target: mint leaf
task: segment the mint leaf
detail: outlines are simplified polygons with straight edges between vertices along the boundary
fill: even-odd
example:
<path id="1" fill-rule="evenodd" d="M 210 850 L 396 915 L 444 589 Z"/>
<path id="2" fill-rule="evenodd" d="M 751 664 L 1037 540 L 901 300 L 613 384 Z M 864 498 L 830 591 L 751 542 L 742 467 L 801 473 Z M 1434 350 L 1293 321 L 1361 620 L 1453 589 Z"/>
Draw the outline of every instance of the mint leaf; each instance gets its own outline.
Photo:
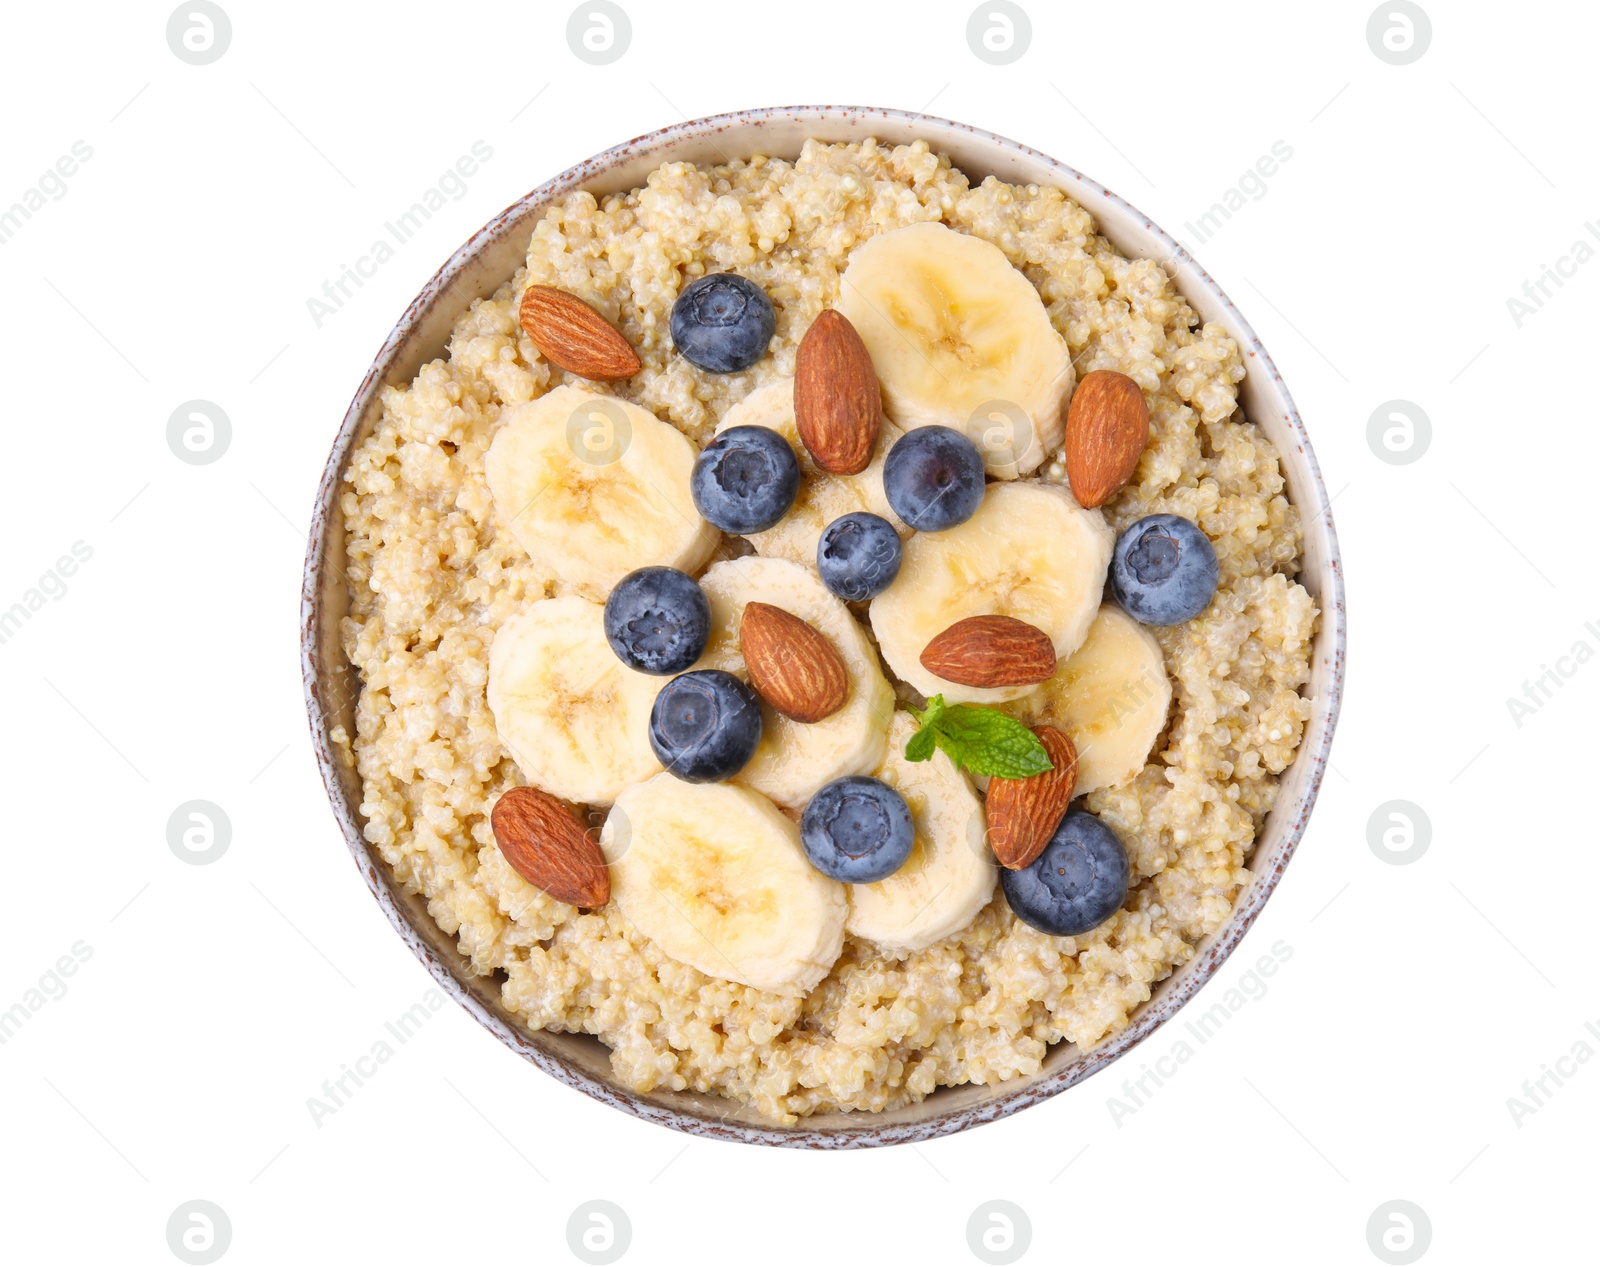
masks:
<path id="1" fill-rule="evenodd" d="M 944 710 L 943 695 L 937 695 L 928 700 L 927 706 L 923 711 L 909 710 L 920 724 L 920 728 L 906 744 L 905 758 L 912 763 L 930 760 L 936 749 L 936 735 L 935 726 Z"/>
<path id="2" fill-rule="evenodd" d="M 1042 743 L 1027 727 L 997 710 L 979 706 L 956 705 L 947 708 L 941 696 L 933 696 L 921 713 L 911 710 L 922 726 L 905 747 L 906 760 L 916 762 L 930 759 L 936 747 L 946 753 L 957 766 L 975 774 L 1015 778 L 1029 777 L 1054 768 Z"/>
<path id="3" fill-rule="evenodd" d="M 1028 777 L 1051 770 L 1052 764 L 1042 743 L 1026 726 L 993 708 L 960 705 L 944 710 L 937 729 L 938 744 L 960 768 L 965 768 L 975 774 L 1015 778 Z"/>

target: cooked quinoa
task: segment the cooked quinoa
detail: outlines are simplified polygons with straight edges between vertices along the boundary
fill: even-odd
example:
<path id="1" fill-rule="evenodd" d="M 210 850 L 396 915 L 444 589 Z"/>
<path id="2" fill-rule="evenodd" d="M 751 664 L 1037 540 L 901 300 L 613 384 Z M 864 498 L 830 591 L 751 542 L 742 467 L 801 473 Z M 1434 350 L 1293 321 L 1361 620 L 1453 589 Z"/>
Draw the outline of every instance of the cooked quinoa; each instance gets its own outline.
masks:
<path id="1" fill-rule="evenodd" d="M 725 166 L 664 165 L 628 195 L 568 194 L 535 229 L 524 270 L 457 320 L 447 357 L 424 366 L 410 386 L 384 389 L 382 420 L 350 460 L 343 497 L 352 599 L 343 645 L 363 680 L 354 740 L 336 731 L 363 779 L 367 840 L 483 975 L 502 974 L 502 1001 L 531 1028 L 589 1032 L 608 1044 L 616 1077 L 637 1090 L 690 1088 L 729 1096 L 782 1123 L 825 1110 L 881 1110 L 920 1099 L 940 1085 L 996 1082 L 1033 1073 L 1058 1040 L 1089 1047 L 1122 1030 L 1153 988 L 1224 922 L 1249 874 L 1245 861 L 1304 731 L 1315 602 L 1297 582 L 1301 535 L 1274 449 L 1236 404 L 1244 367 L 1235 342 L 1218 324 L 1203 325 L 1157 263 L 1124 259 L 1059 189 L 970 181 L 924 143 L 890 147 L 808 143 L 795 163 L 759 157 Z M 1197 521 L 1216 545 L 1222 583 L 1208 612 L 1184 626 L 1156 630 L 1175 693 L 1168 729 L 1133 782 L 1089 795 L 1086 806 L 1116 830 L 1129 851 L 1134 880 L 1122 912 L 1085 937 L 1049 937 L 1016 920 L 998 894 L 966 930 L 917 953 L 890 955 L 851 937 L 830 974 L 803 999 L 766 994 L 669 960 L 611 905 L 588 915 L 549 897 L 513 872 L 495 845 L 488 810 L 521 776 L 500 741 L 485 696 L 489 646 L 502 622 L 532 601 L 566 592 L 553 575 L 539 571 L 494 515 L 483 466 L 502 408 L 575 380 L 541 359 L 517 324 L 518 301 L 528 283 L 552 284 L 580 295 L 610 319 L 638 351 L 644 370 L 612 388 L 704 444 L 726 409 L 759 386 L 793 372 L 798 340 L 819 311 L 834 304 L 851 249 L 875 233 L 931 219 L 994 242 L 1036 287 L 1081 374 L 1113 368 L 1139 381 L 1151 406 L 1152 439 L 1132 483 L 1104 508 L 1117 531 L 1147 513 L 1174 512 Z M 672 353 L 669 310 L 686 279 L 734 269 L 763 286 L 778 314 L 769 356 L 743 374 L 706 375 Z M 1059 454 L 1039 474 L 1065 481 Z"/>

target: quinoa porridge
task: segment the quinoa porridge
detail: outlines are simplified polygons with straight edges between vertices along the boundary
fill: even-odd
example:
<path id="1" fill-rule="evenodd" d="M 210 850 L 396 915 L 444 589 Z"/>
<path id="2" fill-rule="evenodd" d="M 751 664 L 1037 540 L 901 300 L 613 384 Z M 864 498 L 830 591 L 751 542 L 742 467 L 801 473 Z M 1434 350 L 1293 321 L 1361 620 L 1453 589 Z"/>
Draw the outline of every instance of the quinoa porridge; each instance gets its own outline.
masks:
<path id="1" fill-rule="evenodd" d="M 1274 449 L 1238 408 L 1241 355 L 1221 326 L 1202 324 L 1157 263 L 1122 259 L 1083 210 L 1057 189 L 970 181 L 924 143 L 888 148 L 870 141 L 839 146 L 810 142 L 794 163 L 759 157 L 712 168 L 668 163 L 629 195 L 569 194 L 538 223 L 524 270 L 458 318 L 447 357 L 424 366 L 410 386 L 385 388 L 381 422 L 350 459 L 342 494 L 352 606 L 342 634 L 363 683 L 355 735 L 333 733 L 362 779 L 366 839 L 483 976 L 499 975 L 504 1004 L 531 1028 L 594 1033 L 609 1047 L 615 1076 L 638 1091 L 686 1088 L 725 1095 L 780 1123 L 832 1110 L 883 1110 L 923 1098 L 940 1085 L 998 1082 L 1036 1072 L 1053 1042 L 1091 1047 L 1128 1026 L 1130 1013 L 1230 915 L 1257 835 L 1302 737 L 1316 604 L 1299 584 L 1300 528 Z M 625 898 L 582 911 L 528 882 L 498 846 L 489 811 L 508 790 L 530 783 L 491 707 L 491 653 L 498 632 L 540 600 L 603 602 L 501 519 L 487 468 L 490 446 L 518 413 L 556 390 L 597 388 L 542 356 L 518 320 L 528 286 L 558 287 L 590 303 L 637 351 L 639 371 L 597 389 L 677 428 L 695 453 L 749 397 L 776 400 L 793 444 L 793 395 L 772 386 L 795 375 L 800 341 L 823 310 L 851 305 L 841 275 L 874 237 L 931 222 L 994 245 L 1032 288 L 1071 361 L 1068 384 L 1101 369 L 1131 377 L 1148 403 L 1149 437 L 1130 481 L 1094 512 L 1072 503 L 1061 436 L 1041 427 L 1030 479 L 990 484 L 980 516 L 1004 511 L 994 490 L 1042 490 L 1076 514 L 1103 514 L 1109 539 L 1149 515 L 1175 515 L 1198 525 L 1216 552 L 1216 594 L 1196 618 L 1135 630 L 1162 669 L 1159 688 L 1139 690 L 1118 715 L 1144 710 L 1155 745 L 1122 770 L 1080 741 L 1078 805 L 1113 830 L 1127 852 L 1128 888 L 1118 910 L 1088 933 L 1053 937 L 1012 914 L 992 859 L 960 926 L 928 944 L 902 943 L 853 914 L 800 988 L 762 988 L 672 956 L 624 915 Z M 895 739 L 843 773 L 873 773 L 905 791 L 920 833 L 937 831 L 945 788 L 968 797 L 972 782 L 941 753 L 911 776 L 898 753 L 927 694 L 896 655 L 885 598 L 850 607 L 858 634 L 830 628 L 822 607 L 799 613 L 854 657 L 881 658 L 886 690 L 869 701 Z M 678 294 L 694 279 L 732 271 L 768 296 L 777 320 L 766 355 L 747 370 L 709 374 L 676 352 L 669 324 Z M 770 550 L 718 532 L 673 544 L 682 569 L 700 576 L 717 612 L 719 579 L 743 560 L 804 575 L 822 520 L 849 509 L 891 516 L 877 483 Z M 736 812 L 797 821 L 806 798 L 774 758 L 755 776 L 716 786 Z M 1026 722 L 1068 726 L 1072 694 L 966 692 Z M 581 807 L 598 826 L 610 802 L 641 807 L 659 768 L 646 748 L 620 761 L 633 773 Z M 885 436 L 919 425 L 885 378 Z M 948 533 L 915 532 L 897 520 L 908 562 Z M 1111 634 L 1089 610 L 1070 645 Z M 795 576 L 774 571 L 773 593 L 797 592 Z M 743 668 L 732 650 L 717 667 Z"/>

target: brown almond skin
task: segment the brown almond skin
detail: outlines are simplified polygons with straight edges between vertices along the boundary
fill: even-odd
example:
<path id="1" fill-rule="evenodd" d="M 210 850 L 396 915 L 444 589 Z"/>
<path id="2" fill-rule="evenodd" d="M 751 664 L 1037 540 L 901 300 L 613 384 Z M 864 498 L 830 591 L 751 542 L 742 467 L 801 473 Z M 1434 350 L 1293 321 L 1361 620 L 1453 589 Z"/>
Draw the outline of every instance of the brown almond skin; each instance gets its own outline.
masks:
<path id="1" fill-rule="evenodd" d="M 869 465 L 878 443 L 882 420 L 880 384 L 865 345 L 850 321 L 835 309 L 823 310 L 809 327 L 797 350 L 794 396 L 797 431 L 819 469 L 837 475 L 857 474 Z"/>
<path id="2" fill-rule="evenodd" d="M 1104 503 L 1131 480 L 1149 439 L 1149 412 L 1142 390 L 1133 379 L 1116 371 L 1098 370 L 1088 373 L 1077 386 L 1069 405 L 1065 431 L 1066 468 L 1072 492 L 1083 508 L 1094 508 Z"/>
<path id="3" fill-rule="evenodd" d="M 780 714 L 805 724 L 821 721 L 843 706 L 849 694 L 849 676 L 844 662 L 830 640 L 813 626 L 781 608 L 753 601 L 745 606 L 740 627 L 740 645 L 751 686 Z"/>
<path id="4" fill-rule="evenodd" d="M 1035 862 L 1050 840 L 1070 804 L 1076 781 L 1077 754 L 1071 738 L 1051 725 L 1031 728 L 1045 747 L 1054 768 L 1041 774 L 1019 779 L 995 777 L 990 780 L 985 801 L 990 846 L 999 862 L 1008 869 L 1019 870 Z"/>
<path id="5" fill-rule="evenodd" d="M 579 907 L 592 908 L 602 907 L 610 900 L 610 875 L 598 844 L 579 819 L 558 799 L 533 787 L 516 787 L 502 795 L 491 810 L 491 825 L 498 845 L 505 858 L 522 877 L 560 901 Z"/>
<path id="6" fill-rule="evenodd" d="M 595 308 L 576 296 L 554 287 L 534 284 L 525 291 L 519 310 L 519 323 L 542 355 L 561 369 L 593 381 L 620 381 L 641 371 L 640 359 L 624 337 Z"/>
<path id="7" fill-rule="evenodd" d="M 954 624 L 930 640 L 919 658 L 924 668 L 948 682 L 981 688 L 1029 685 L 1044 681 L 1054 673 L 1057 662 L 1053 643 L 1047 634 L 1024 621 L 1002 614 L 969 617 Z"/>

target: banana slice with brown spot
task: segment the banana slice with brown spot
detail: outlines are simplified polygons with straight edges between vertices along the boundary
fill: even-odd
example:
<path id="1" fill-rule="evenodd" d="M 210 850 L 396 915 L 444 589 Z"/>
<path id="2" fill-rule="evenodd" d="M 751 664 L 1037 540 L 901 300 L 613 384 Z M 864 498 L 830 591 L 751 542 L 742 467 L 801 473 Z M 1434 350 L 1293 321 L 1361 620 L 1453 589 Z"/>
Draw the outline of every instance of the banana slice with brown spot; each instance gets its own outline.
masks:
<path id="1" fill-rule="evenodd" d="M 574 386 L 562 386 L 533 401 L 506 408 L 484 463 L 496 517 L 534 560 L 590 598 L 603 601 L 616 583 L 636 568 L 660 564 L 695 573 L 710 559 L 721 535 L 697 513 L 688 485 L 697 450 L 676 428 L 630 402 Z"/>
<path id="2" fill-rule="evenodd" d="M 502 625 L 490 649 L 487 698 L 500 739 L 530 783 L 555 796 L 581 804 L 608 805 L 624 788 L 662 769 L 648 742 L 649 716 L 657 694 L 667 679 L 637 672 L 622 664 L 605 639 L 602 605 L 576 595 L 537 601 Z"/>
<path id="3" fill-rule="evenodd" d="M 711 976 L 786 995 L 804 995 L 828 973 L 842 950 L 847 903 L 844 886 L 813 869 L 801 848 L 798 826 L 758 792 L 731 783 L 689 784 L 664 773 L 624 791 L 610 811 L 599 842 L 611 868 L 612 898 L 628 921 L 668 956 Z"/>
<path id="4" fill-rule="evenodd" d="M 1075 379 L 1067 344 L 1054 328 L 1037 290 L 995 244 L 937 223 L 922 223 L 878 234 L 855 249 L 841 281 L 838 309 L 855 327 L 867 347 L 883 389 L 888 415 L 905 431 L 923 425 L 955 426 L 981 447 L 989 475 L 1008 480 L 1031 473 L 1062 445 L 1065 401 Z"/>

